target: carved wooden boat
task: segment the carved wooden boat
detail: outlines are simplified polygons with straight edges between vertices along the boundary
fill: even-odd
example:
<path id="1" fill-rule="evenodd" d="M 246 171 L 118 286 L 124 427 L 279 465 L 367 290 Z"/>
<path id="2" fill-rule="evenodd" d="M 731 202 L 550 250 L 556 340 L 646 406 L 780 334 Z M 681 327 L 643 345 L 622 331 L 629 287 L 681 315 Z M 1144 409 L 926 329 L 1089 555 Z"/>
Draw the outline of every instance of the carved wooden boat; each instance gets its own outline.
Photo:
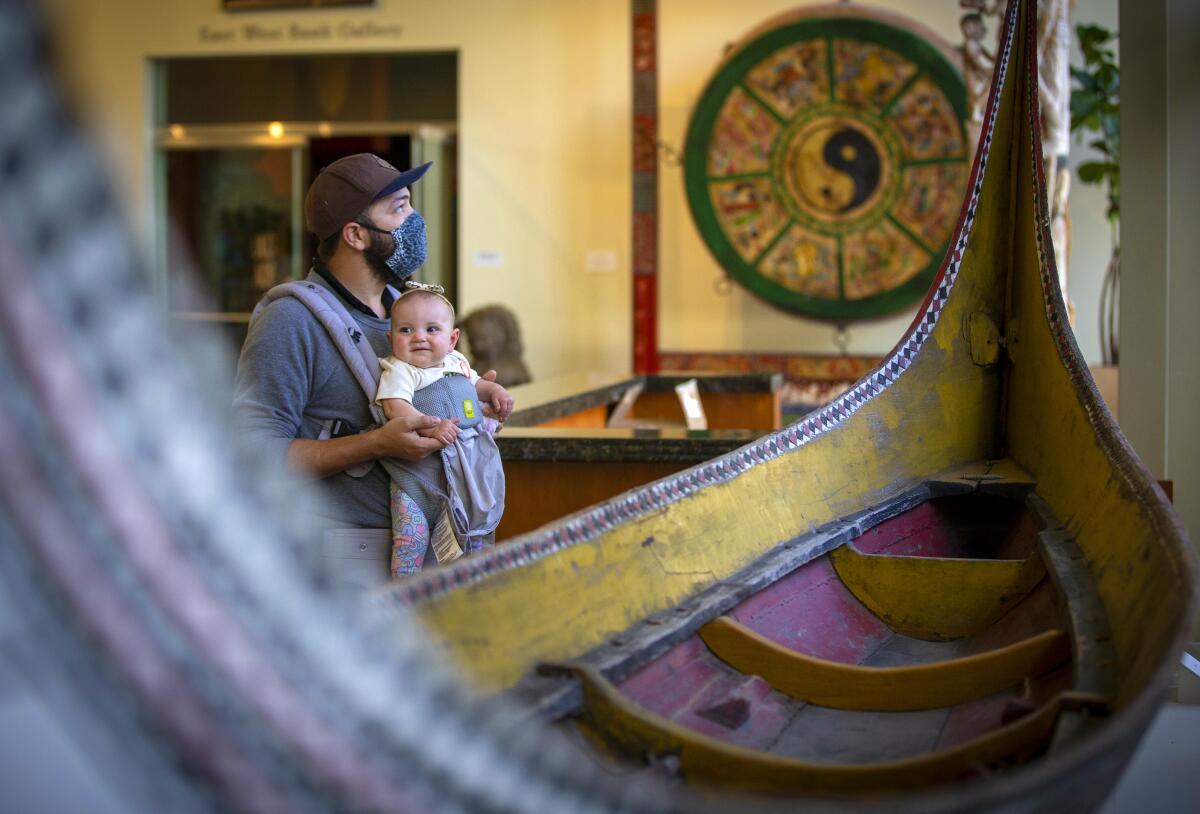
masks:
<path id="1" fill-rule="evenodd" d="M 1089 808 L 1104 797 L 1159 704 L 1196 612 L 1195 558 L 1181 524 L 1105 409 L 1070 333 L 1051 255 L 1038 129 L 1033 3 L 1013 2 L 1007 12 L 986 123 L 950 254 L 908 334 L 878 368 L 821 412 L 745 448 L 564 519 L 489 553 L 396 587 L 381 602 L 411 604 L 469 678 L 493 692 L 502 691 L 589 735 L 585 751 L 598 762 L 652 766 L 702 793 L 833 797 L 850 805 L 885 798 L 892 808 Z"/>

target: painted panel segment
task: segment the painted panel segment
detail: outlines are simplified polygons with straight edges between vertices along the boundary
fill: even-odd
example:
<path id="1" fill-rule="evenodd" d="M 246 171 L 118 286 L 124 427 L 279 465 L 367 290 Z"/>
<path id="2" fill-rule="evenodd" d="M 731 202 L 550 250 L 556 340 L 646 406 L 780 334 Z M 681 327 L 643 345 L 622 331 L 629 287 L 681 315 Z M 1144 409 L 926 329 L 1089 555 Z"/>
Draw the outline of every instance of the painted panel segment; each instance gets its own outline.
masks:
<path id="1" fill-rule="evenodd" d="M 892 636 L 893 632 L 857 600 L 841 583 L 826 556 L 803 566 L 774 584 L 748 598 L 729 612 L 730 618 L 751 628 L 777 645 L 818 658 L 850 664 L 858 664 Z"/>
<path id="2" fill-rule="evenodd" d="M 1043 749 L 1060 711 L 1062 701 L 1058 697 L 1022 719 L 955 748 L 906 759 L 859 765 L 840 765 L 797 760 L 754 751 L 696 733 L 636 707 L 596 671 L 583 667 L 563 666 L 582 680 L 585 694 L 585 724 L 607 741 L 638 756 L 676 755 L 685 779 L 700 784 L 772 793 L 807 791 L 861 791 L 869 789 L 899 789 L 923 786 L 937 780 L 952 779 L 1001 762 L 1031 755 Z"/>
<path id="3" fill-rule="evenodd" d="M 830 553 L 835 570 L 851 592 L 895 631 L 919 639 L 942 640 L 977 634 L 1019 602 L 1046 574 L 1040 557 L 1032 556 L 1025 560 L 972 560 L 925 557 L 906 557 L 862 554 L 850 543 Z"/>

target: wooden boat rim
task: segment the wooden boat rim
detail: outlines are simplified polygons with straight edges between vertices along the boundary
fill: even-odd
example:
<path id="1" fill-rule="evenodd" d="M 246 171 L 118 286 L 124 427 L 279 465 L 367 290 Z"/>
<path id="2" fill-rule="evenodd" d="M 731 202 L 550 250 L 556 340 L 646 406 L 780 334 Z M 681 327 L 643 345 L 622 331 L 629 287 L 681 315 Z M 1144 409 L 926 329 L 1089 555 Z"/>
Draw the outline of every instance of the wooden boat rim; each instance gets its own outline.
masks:
<path id="1" fill-rule="evenodd" d="M 912 782 L 929 782 L 922 772 L 936 772 L 942 764 L 949 764 L 1010 740 L 1020 741 L 1026 730 L 1046 729 L 1042 736 L 1049 739 L 1057 715 L 1066 707 L 1084 708 L 1104 701 L 1093 696 L 1070 692 L 1060 692 L 1026 716 L 966 742 L 946 749 L 900 759 L 860 764 L 844 764 L 809 761 L 761 752 L 714 738 L 689 729 L 640 707 L 621 693 L 595 668 L 584 665 L 565 663 L 550 668 L 573 674 L 583 683 L 586 693 L 598 697 L 604 705 L 615 711 L 617 720 L 610 722 L 610 731 L 631 726 L 655 733 L 657 737 L 676 745 L 671 749 L 698 749 L 734 764 L 755 767 L 760 771 L 817 775 L 835 783 L 846 783 L 861 788 L 863 784 L 879 783 L 878 789 L 886 791 L 909 787 L 904 781 L 887 783 L 884 777 L 912 775 Z M 817 791 L 835 790 L 828 786 L 816 786 Z M 755 784 L 754 789 L 774 788 Z M 790 782 L 787 778 L 780 778 L 779 783 Z M 963 760 L 967 767 L 975 761 Z M 998 754 L 993 760 L 1003 759 Z"/>

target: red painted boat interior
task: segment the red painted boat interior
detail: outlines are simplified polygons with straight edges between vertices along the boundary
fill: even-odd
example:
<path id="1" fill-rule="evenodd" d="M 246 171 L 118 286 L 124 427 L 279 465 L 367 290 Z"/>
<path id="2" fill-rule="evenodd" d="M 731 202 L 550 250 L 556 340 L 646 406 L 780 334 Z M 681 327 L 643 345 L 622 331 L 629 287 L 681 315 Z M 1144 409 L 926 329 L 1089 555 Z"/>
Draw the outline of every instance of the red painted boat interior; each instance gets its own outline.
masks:
<path id="1" fill-rule="evenodd" d="M 1000 693 L 951 708 L 905 712 L 855 711 L 817 707 L 776 692 L 761 678 L 736 671 L 712 654 L 696 634 L 623 680 L 617 687 L 643 708 L 693 730 L 741 746 L 809 760 L 852 763 L 899 759 L 967 741 L 1016 718 L 1071 682 L 1069 666 Z M 940 661 L 988 651 L 1063 625 L 1060 599 L 1049 578 L 1043 579 L 1022 602 L 976 637 L 943 642 L 923 641 L 896 634 L 848 591 L 825 556 L 804 565 L 732 609 L 728 615 L 766 638 L 799 653 L 848 664 L 883 667 Z M 1021 501 L 980 495 L 933 499 L 866 532 L 854 543 L 861 552 L 891 556 L 963 557 L 989 559 L 1021 559 L 1034 554 L 1038 523 Z"/>
<path id="2" fill-rule="evenodd" d="M 912 556 L 987 559 L 1025 559 L 1034 551 L 1039 523 L 1022 501 L 986 494 L 935 498 L 884 522 L 866 532 L 853 543 L 861 553 Z"/>

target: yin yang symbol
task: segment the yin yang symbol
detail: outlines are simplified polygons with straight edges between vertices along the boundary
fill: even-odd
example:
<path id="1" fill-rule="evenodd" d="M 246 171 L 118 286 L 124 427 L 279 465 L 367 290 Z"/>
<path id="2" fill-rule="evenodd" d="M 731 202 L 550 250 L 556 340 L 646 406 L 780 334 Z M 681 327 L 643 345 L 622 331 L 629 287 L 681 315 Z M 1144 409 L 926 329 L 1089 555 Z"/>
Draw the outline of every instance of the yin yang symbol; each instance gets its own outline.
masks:
<path id="1" fill-rule="evenodd" d="M 859 127 L 845 121 L 832 120 L 815 123 L 800 133 L 793 144 L 793 187 L 802 205 L 818 216 L 837 218 L 851 216 L 871 201 L 879 189 L 883 171 L 879 148 Z"/>
<path id="2" fill-rule="evenodd" d="M 824 158 L 828 166 L 850 178 L 853 185 L 853 197 L 838 213 L 842 214 L 861 206 L 879 186 L 881 168 L 879 155 L 871 141 L 858 129 L 850 127 L 844 127 L 831 135 L 824 145 Z"/>

